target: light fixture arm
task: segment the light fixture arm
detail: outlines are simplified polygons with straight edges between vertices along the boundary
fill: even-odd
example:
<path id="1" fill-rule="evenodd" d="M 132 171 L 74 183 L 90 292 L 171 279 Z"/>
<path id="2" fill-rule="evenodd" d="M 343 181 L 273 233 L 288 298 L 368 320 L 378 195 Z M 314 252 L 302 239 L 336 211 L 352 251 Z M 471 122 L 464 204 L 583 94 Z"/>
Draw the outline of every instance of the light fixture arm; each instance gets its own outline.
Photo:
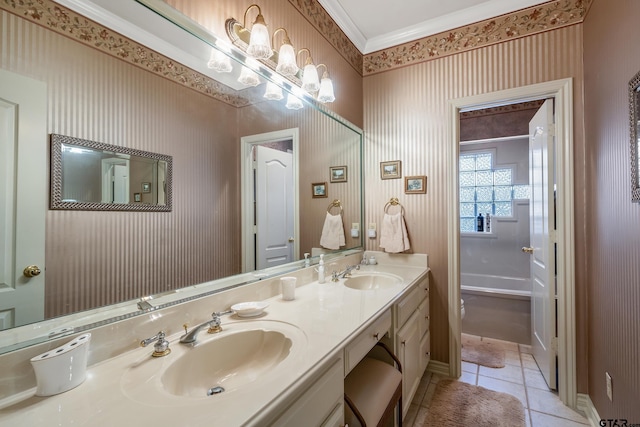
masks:
<path id="1" fill-rule="evenodd" d="M 318 69 L 321 67 L 324 67 L 324 71 L 322 75 L 322 78 L 328 78 L 329 76 L 328 70 L 327 66 L 323 63 L 319 64 L 315 67 Z"/>
<path id="2" fill-rule="evenodd" d="M 258 23 L 266 26 L 266 24 L 260 8 L 259 5 L 255 4 L 251 4 L 244 12 L 243 25 L 244 28 L 247 28 L 246 21 L 248 11 L 255 6 L 258 10 L 258 14 L 254 23 Z"/>
<path id="3" fill-rule="evenodd" d="M 297 61 L 300 55 L 303 51 L 306 51 L 308 55 L 306 60 L 305 65 L 312 64 L 313 64 L 313 60 L 311 56 L 310 50 L 307 48 L 303 48 L 299 50 L 296 56 L 296 59 Z"/>
<path id="4" fill-rule="evenodd" d="M 283 31 L 284 33 L 283 40 L 282 38 L 282 43 L 285 44 L 292 45 L 291 41 L 285 28 L 281 27 L 279 27 L 273 32 L 272 37 L 272 46 L 275 46 L 275 36 L 278 32 Z"/>

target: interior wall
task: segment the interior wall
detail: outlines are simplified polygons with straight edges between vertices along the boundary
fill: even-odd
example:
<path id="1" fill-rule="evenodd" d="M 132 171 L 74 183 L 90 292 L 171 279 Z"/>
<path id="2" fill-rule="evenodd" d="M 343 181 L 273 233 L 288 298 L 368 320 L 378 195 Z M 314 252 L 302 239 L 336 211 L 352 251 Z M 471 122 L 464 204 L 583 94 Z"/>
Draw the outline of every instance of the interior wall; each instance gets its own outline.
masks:
<path id="1" fill-rule="evenodd" d="M 580 231 L 584 225 L 584 181 L 582 75 L 582 25 L 578 24 L 396 69 L 364 77 L 365 133 L 365 202 L 366 222 L 381 222 L 384 204 L 392 197 L 398 197 L 403 205 L 413 252 L 428 254 L 431 271 L 432 355 L 434 360 L 449 363 L 447 224 L 447 199 L 456 195 L 446 194 L 446 181 L 450 166 L 447 162 L 448 145 L 451 141 L 449 109 L 448 100 L 564 78 L 573 78 L 574 114 L 574 159 L 576 167 L 576 288 L 578 327 L 578 350 L 581 355 L 585 345 L 582 301 L 584 294 L 584 259 L 585 237 Z M 380 180 L 379 163 L 391 160 L 402 160 L 402 175 L 428 175 L 427 195 L 403 194 L 403 179 Z M 578 391 L 586 392 L 586 362 L 578 357 Z M 366 239 L 367 250 L 379 250 L 379 239 Z"/>
<path id="2" fill-rule="evenodd" d="M 601 417 L 607 419 L 627 419 L 629 423 L 637 423 L 640 418 L 640 364 L 637 359 L 640 354 L 640 249 L 640 205 L 631 202 L 629 145 L 630 135 L 628 83 L 640 69 L 640 46 L 636 42 L 640 37 L 640 29 L 635 18 L 640 15 L 640 3 L 633 0 L 620 0 L 615 2 L 595 0 L 584 23 L 585 102 L 585 122 L 588 174 L 587 208 L 589 212 L 586 230 L 590 249 L 588 261 L 588 295 L 587 316 L 589 320 L 588 361 L 589 395 Z M 613 401 L 607 398 L 606 392 L 605 371 L 612 375 Z"/>

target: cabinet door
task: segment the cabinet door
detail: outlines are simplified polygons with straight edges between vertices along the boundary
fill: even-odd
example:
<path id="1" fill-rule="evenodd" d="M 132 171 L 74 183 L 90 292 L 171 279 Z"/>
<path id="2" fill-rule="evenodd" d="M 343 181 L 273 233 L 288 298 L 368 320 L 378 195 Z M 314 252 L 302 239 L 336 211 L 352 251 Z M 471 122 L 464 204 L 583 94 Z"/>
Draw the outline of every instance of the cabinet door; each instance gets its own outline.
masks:
<path id="1" fill-rule="evenodd" d="M 426 369 L 430 360 L 430 332 L 428 332 L 421 338 L 420 351 L 420 371 L 422 375 Z"/>
<path id="2" fill-rule="evenodd" d="M 419 320 L 419 312 L 415 311 L 409 319 L 397 333 L 397 345 L 396 352 L 402 364 L 403 386 L 403 419 L 409 409 L 410 404 L 416 392 L 421 379 L 420 335 Z"/>

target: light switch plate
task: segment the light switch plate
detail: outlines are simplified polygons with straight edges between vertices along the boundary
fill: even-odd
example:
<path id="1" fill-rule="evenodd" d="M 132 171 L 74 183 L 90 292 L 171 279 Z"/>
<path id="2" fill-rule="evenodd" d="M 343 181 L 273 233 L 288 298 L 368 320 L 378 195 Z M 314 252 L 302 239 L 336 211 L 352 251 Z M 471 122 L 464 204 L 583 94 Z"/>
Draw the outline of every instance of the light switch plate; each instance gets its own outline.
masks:
<path id="1" fill-rule="evenodd" d="M 359 223 L 352 223 L 352 225 L 351 229 L 358 230 L 359 230 L 360 226 L 359 228 Z"/>

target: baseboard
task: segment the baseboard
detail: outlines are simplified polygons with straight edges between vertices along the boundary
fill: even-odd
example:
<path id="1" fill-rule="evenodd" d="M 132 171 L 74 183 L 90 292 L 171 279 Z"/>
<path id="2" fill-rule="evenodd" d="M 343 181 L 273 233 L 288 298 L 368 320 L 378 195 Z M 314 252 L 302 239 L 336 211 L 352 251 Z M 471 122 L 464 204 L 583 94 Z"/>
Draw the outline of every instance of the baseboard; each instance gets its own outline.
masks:
<path id="1" fill-rule="evenodd" d="M 601 419 L 594 405 L 590 398 L 587 394 L 577 393 L 577 409 L 583 412 L 589 421 L 590 425 L 594 427 L 598 427 Z"/>
<path id="2" fill-rule="evenodd" d="M 428 365 L 427 367 L 427 371 L 431 372 L 431 373 L 443 376 L 448 377 L 450 376 L 449 365 L 450 364 L 442 362 L 431 360 L 430 360 Z"/>

